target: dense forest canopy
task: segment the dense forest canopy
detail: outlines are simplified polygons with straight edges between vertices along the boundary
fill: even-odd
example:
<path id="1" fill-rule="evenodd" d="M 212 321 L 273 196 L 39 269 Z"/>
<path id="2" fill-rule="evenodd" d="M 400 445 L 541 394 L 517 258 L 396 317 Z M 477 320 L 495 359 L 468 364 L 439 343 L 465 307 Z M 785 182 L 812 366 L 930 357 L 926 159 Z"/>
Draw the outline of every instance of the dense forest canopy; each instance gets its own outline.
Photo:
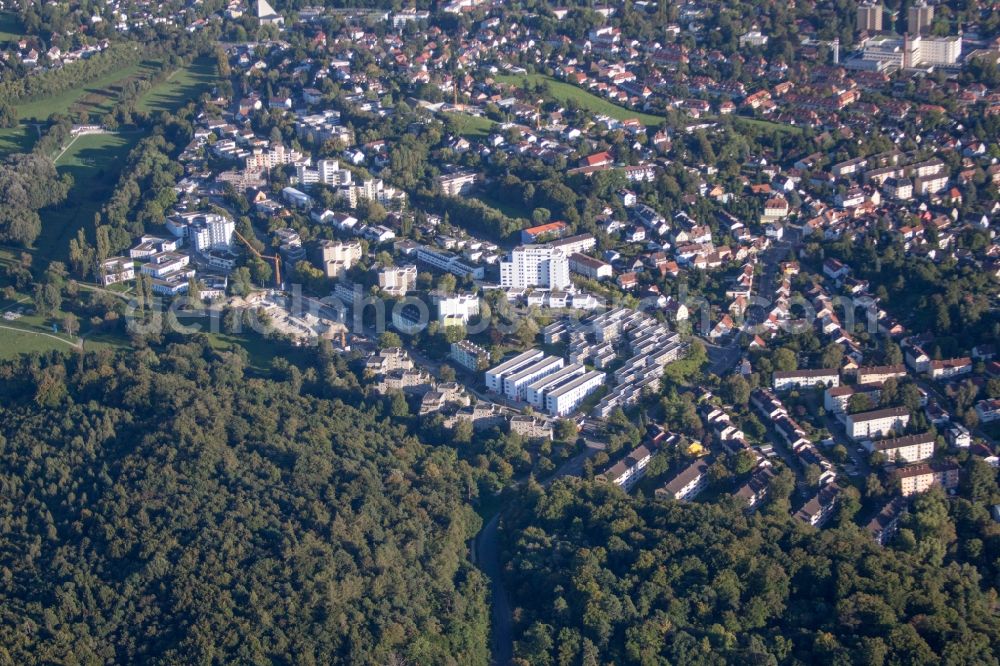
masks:
<path id="1" fill-rule="evenodd" d="M 452 449 L 427 447 L 387 420 L 378 408 L 356 407 L 310 395 L 308 384 L 250 377 L 245 357 L 191 344 L 113 355 L 109 352 L 68 359 L 36 356 L 0 366 L 0 663 L 390 663 L 481 664 L 487 662 L 487 626 L 484 578 L 466 560 L 466 543 L 481 522 L 464 500 L 468 491 Z"/>
<path id="2" fill-rule="evenodd" d="M 949 517 L 949 501 L 939 489 L 919 497 L 895 548 L 882 549 L 854 525 L 820 531 L 797 524 L 782 507 L 749 518 L 732 499 L 712 504 L 692 504 L 633 498 L 606 484 L 573 480 L 556 482 L 548 492 L 537 486 L 527 489 L 507 525 L 509 574 L 520 631 L 515 654 L 526 664 L 873 664 L 955 664 L 998 663 L 995 581 L 985 580 L 967 553 L 957 552 L 956 529 L 992 534 L 976 557 L 996 558 L 999 543 L 988 513 L 963 500 L 951 501 L 959 519 Z"/>

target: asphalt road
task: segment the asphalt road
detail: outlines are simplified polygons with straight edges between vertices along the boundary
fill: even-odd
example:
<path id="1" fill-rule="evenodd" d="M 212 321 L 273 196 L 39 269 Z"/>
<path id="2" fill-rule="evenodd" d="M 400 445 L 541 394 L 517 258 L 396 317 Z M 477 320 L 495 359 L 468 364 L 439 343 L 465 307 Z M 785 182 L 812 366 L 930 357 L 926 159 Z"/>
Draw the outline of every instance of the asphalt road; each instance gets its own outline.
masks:
<path id="1" fill-rule="evenodd" d="M 501 518 L 506 510 L 505 506 L 485 524 L 474 540 L 473 545 L 472 560 L 490 580 L 491 614 L 491 660 L 494 666 L 509 666 L 513 657 L 513 641 L 512 614 L 509 598 L 502 579 L 502 568 L 500 560 L 498 530 Z M 584 437 L 586 445 L 583 450 L 562 464 L 551 477 L 542 484 L 546 489 L 557 479 L 567 476 L 581 476 L 585 461 L 604 448 L 604 443 Z"/>

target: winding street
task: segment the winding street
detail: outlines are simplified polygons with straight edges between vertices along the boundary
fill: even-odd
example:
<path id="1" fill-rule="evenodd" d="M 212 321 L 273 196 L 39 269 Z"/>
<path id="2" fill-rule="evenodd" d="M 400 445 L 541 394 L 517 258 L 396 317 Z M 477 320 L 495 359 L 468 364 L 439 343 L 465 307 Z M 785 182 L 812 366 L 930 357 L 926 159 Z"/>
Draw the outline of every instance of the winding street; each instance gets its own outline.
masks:
<path id="1" fill-rule="evenodd" d="M 490 580 L 491 632 L 491 661 L 494 666 L 506 666 L 511 663 L 513 656 L 513 642 L 512 615 L 509 598 L 502 579 L 502 567 L 500 561 L 498 529 L 500 521 L 509 506 L 504 506 L 487 522 L 473 540 L 471 556 L 473 561 Z M 585 446 L 583 450 L 562 464 L 542 485 L 547 488 L 557 479 L 567 476 L 581 476 L 585 461 L 606 447 L 604 443 L 584 437 Z"/>

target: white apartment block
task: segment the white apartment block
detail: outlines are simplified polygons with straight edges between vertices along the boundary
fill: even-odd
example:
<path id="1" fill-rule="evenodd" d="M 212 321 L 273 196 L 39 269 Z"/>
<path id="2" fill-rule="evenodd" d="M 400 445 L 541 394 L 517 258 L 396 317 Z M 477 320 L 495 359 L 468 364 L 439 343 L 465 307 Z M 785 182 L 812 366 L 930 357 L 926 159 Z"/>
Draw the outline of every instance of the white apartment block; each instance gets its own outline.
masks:
<path id="1" fill-rule="evenodd" d="M 252 171 L 269 170 L 275 167 L 288 164 L 309 163 L 309 158 L 295 150 L 287 148 L 283 145 L 279 144 L 266 151 L 260 150 L 256 150 L 246 158 L 245 166 L 248 171 Z"/>
<path id="2" fill-rule="evenodd" d="M 563 367 L 564 361 L 561 357 L 545 356 L 543 358 L 514 373 L 504 377 L 503 383 L 504 387 L 504 393 L 510 400 L 524 400 L 526 396 L 526 390 L 528 385 L 545 376 L 554 373 Z"/>
<path id="3" fill-rule="evenodd" d="M 812 387 L 822 384 L 826 387 L 839 387 L 840 379 L 838 370 L 818 369 L 812 370 L 777 371 L 773 372 L 773 390 L 778 391 L 790 390 L 796 388 Z"/>
<path id="4" fill-rule="evenodd" d="M 558 371 L 539 380 L 529 385 L 526 390 L 526 401 L 537 409 L 545 409 L 545 402 L 546 392 L 558 387 L 585 373 L 587 369 L 580 363 L 571 363 Z"/>
<path id="5" fill-rule="evenodd" d="M 460 196 L 469 192 L 474 186 L 478 179 L 478 175 L 473 172 L 459 172 L 457 173 L 441 175 L 438 179 L 443 194 L 447 196 Z"/>
<path id="6" fill-rule="evenodd" d="M 164 252 L 150 257 L 148 262 L 142 265 L 141 272 L 154 278 L 163 278 L 171 274 L 182 270 L 187 267 L 190 261 L 190 257 L 184 254 L 169 252 Z"/>
<path id="7" fill-rule="evenodd" d="M 579 253 L 583 254 L 596 248 L 596 239 L 591 233 L 585 233 L 550 241 L 547 245 L 560 250 L 568 257 L 575 253 Z"/>
<path id="8" fill-rule="evenodd" d="M 846 429 L 849 436 L 856 441 L 864 439 L 873 439 L 883 437 L 891 432 L 899 433 L 905 429 L 911 419 L 908 409 L 904 407 L 896 407 L 867 412 L 847 415 L 846 420 Z"/>
<path id="9" fill-rule="evenodd" d="M 480 300 L 478 296 L 473 294 L 459 294 L 437 298 L 438 320 L 445 325 L 464 325 L 480 313 Z"/>
<path id="10" fill-rule="evenodd" d="M 867 395 L 872 406 L 877 405 L 881 397 L 881 383 L 872 383 L 870 384 L 854 384 L 828 388 L 824 394 L 824 409 L 833 413 L 843 413 L 847 411 L 850 400 L 855 394 L 862 394 Z"/>
<path id="11" fill-rule="evenodd" d="M 477 371 L 489 363 L 490 355 L 486 349 L 467 340 L 461 340 L 451 344 L 450 356 L 457 363 L 467 369 L 473 371 Z"/>
<path id="12" fill-rule="evenodd" d="M 204 252 L 214 249 L 228 249 L 231 245 L 235 227 L 234 221 L 220 215 L 210 214 L 204 216 L 190 227 L 190 236 L 192 245 L 197 251 Z"/>
<path id="13" fill-rule="evenodd" d="M 900 378 L 906 376 L 907 370 L 904 364 L 896 365 L 859 367 L 856 372 L 856 379 L 859 384 L 880 383 L 890 378 Z"/>
<path id="14" fill-rule="evenodd" d="M 545 356 L 543 351 L 537 349 L 533 349 L 524 352 L 499 364 L 485 373 L 485 382 L 488 390 L 495 393 L 502 393 L 504 386 L 504 378 L 536 362 Z"/>
<path id="15" fill-rule="evenodd" d="M 378 271 L 378 284 L 381 289 L 388 294 L 394 296 L 404 296 L 409 291 L 415 288 L 417 276 L 417 267 L 413 264 L 400 266 L 392 266 L 383 268 Z"/>
<path id="16" fill-rule="evenodd" d="M 439 270 L 453 274 L 459 277 L 470 277 L 481 280 L 484 276 L 484 269 L 480 266 L 474 266 L 466 262 L 460 257 L 450 253 L 438 251 L 421 245 L 416 251 L 417 260 Z"/>
<path id="17" fill-rule="evenodd" d="M 572 413 L 583 403 L 587 396 L 595 391 L 603 385 L 605 380 L 605 373 L 593 370 L 547 393 L 545 397 L 547 411 L 554 416 L 564 416 Z"/>
<path id="18" fill-rule="evenodd" d="M 640 445 L 634 449 L 623 459 L 595 477 L 596 480 L 612 483 L 628 491 L 639 480 L 643 477 L 647 466 L 652 457 L 650 450 L 644 445 Z"/>
<path id="19" fill-rule="evenodd" d="M 567 255 L 562 250 L 554 248 L 549 243 L 539 245 L 523 245 L 512 250 L 508 261 L 500 262 L 500 285 L 506 289 L 522 289 L 537 287 L 555 290 L 565 289 L 571 285 Z"/>
<path id="20" fill-rule="evenodd" d="M 613 276 L 613 269 L 610 263 L 579 253 L 574 253 L 569 256 L 569 267 L 571 271 L 591 279 L 598 280 L 609 278 Z"/>
<path id="21" fill-rule="evenodd" d="M 916 463 L 929 459 L 934 456 L 935 438 L 931 433 L 920 434 L 869 442 L 866 446 L 870 453 L 879 452 L 886 456 L 887 462 L 894 463 Z"/>
<path id="22" fill-rule="evenodd" d="M 320 183 L 334 187 L 350 185 L 352 181 L 352 171 L 339 169 L 339 164 L 338 160 L 325 159 L 317 161 L 315 169 L 310 168 L 305 164 L 296 164 L 296 173 L 299 184 L 305 186 Z"/>
<path id="23" fill-rule="evenodd" d="M 356 241 L 349 242 L 329 241 L 322 241 L 321 246 L 321 258 L 326 276 L 334 278 L 338 277 L 360 260 L 362 255 L 362 248 L 360 242 Z"/>

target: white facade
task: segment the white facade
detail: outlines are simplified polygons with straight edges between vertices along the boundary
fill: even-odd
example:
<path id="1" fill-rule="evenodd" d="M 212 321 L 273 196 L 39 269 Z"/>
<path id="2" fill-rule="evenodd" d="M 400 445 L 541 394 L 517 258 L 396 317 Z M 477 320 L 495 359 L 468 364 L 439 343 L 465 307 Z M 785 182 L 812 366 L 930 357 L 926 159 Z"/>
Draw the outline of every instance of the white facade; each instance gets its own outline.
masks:
<path id="1" fill-rule="evenodd" d="M 195 249 L 202 252 L 213 249 L 228 249 L 231 243 L 235 227 L 233 220 L 220 215 L 210 214 L 203 217 L 190 227 L 191 243 Z"/>
<path id="2" fill-rule="evenodd" d="M 504 362 L 485 372 L 485 381 L 487 389 L 495 393 L 499 393 L 503 392 L 503 384 L 504 378 L 541 359 L 545 355 L 542 351 L 537 349 L 533 349 L 524 352 Z"/>
<path id="3" fill-rule="evenodd" d="M 555 416 L 565 416 L 575 411 L 583 402 L 589 394 L 595 391 L 604 383 L 605 373 L 596 370 L 589 372 L 550 392 L 546 396 L 546 408 L 549 413 Z"/>
<path id="4" fill-rule="evenodd" d="M 512 250 L 509 260 L 500 263 L 500 286 L 507 289 L 522 289 L 532 287 L 538 287 L 550 289 L 565 289 L 571 285 L 567 255 L 562 250 L 554 248 L 549 245 L 525 245 Z"/>
<path id="5" fill-rule="evenodd" d="M 409 291 L 416 287 L 417 269 L 415 265 L 404 265 L 402 266 L 392 266 L 381 269 L 378 274 L 378 283 L 380 288 L 387 293 L 392 295 L 403 296 Z"/>
<path id="6" fill-rule="evenodd" d="M 910 415 L 907 409 L 900 407 L 849 415 L 846 418 L 846 429 L 849 436 L 855 440 L 883 437 L 890 432 L 901 432 L 908 424 L 910 420 Z"/>
<path id="7" fill-rule="evenodd" d="M 487 350 L 467 340 L 461 340 L 451 344 L 451 349 L 450 356 L 455 362 L 469 370 L 474 371 L 478 370 L 482 364 L 488 363 L 490 356 Z"/>
<path id="8" fill-rule="evenodd" d="M 539 380 L 529 385 L 526 391 L 526 401 L 537 409 L 544 409 L 546 392 L 550 391 L 570 381 L 586 372 L 585 366 L 578 363 L 571 363 L 558 371 Z"/>
<path id="9" fill-rule="evenodd" d="M 528 385 L 545 376 L 554 373 L 563 367 L 564 363 L 562 358 L 550 356 L 545 356 L 540 360 L 504 378 L 503 382 L 505 395 L 512 400 L 524 400 L 526 396 L 526 390 Z"/>
<path id="10" fill-rule="evenodd" d="M 480 299 L 474 294 L 458 294 L 437 299 L 438 315 L 439 321 L 447 325 L 454 324 L 464 325 L 480 312 Z"/>

